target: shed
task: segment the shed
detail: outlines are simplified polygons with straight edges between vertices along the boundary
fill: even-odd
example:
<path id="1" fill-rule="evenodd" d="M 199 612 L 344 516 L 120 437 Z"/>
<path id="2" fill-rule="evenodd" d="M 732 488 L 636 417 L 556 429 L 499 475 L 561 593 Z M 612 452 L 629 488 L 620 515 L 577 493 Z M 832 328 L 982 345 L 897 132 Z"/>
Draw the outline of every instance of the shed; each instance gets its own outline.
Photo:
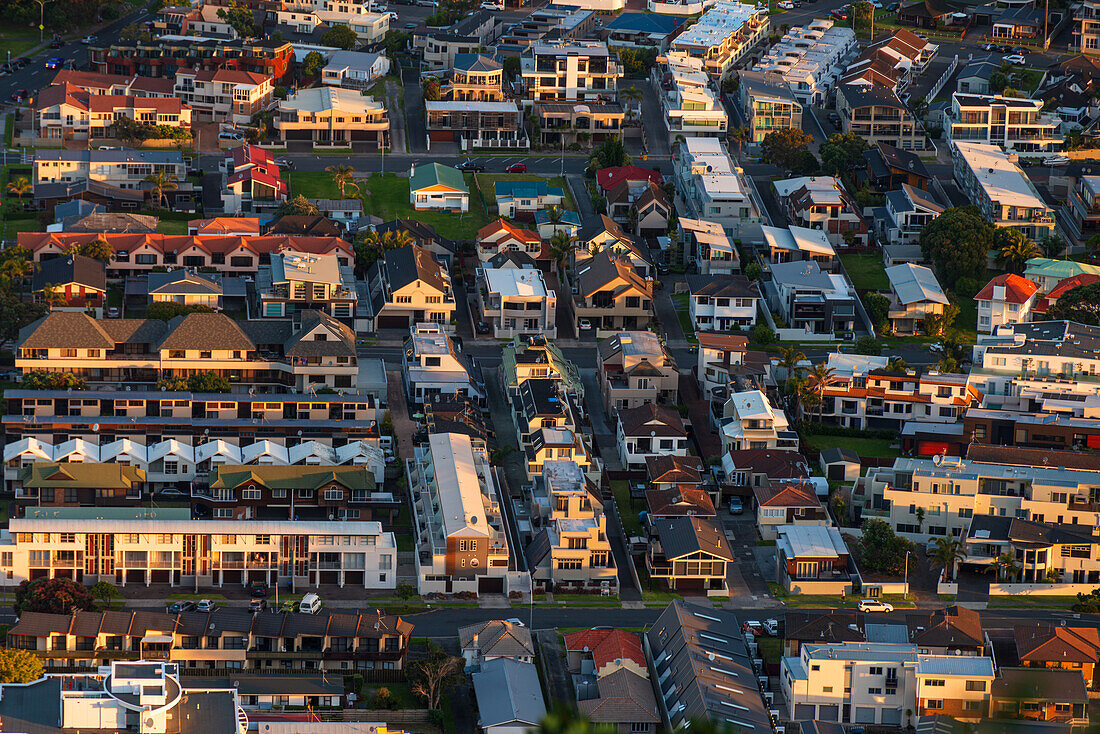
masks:
<path id="1" fill-rule="evenodd" d="M 859 455 L 850 449 L 836 448 L 829 448 L 820 452 L 819 463 L 829 481 L 855 481 L 860 476 L 861 463 Z"/>

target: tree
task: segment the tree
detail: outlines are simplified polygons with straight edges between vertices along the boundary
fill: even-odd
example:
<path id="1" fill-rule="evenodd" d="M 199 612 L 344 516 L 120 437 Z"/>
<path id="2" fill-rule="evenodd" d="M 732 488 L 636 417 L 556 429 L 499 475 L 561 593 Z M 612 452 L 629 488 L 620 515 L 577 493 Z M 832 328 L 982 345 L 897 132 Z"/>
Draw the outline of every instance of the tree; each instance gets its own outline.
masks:
<path id="1" fill-rule="evenodd" d="M 166 192 L 178 189 L 179 177 L 173 174 L 169 174 L 162 170 L 145 176 L 144 182 L 152 184 L 151 191 L 158 205 L 166 201 Z"/>
<path id="2" fill-rule="evenodd" d="M 911 102 L 911 109 L 915 117 L 922 119 L 926 117 L 929 111 L 929 105 L 927 100 L 925 97 L 921 97 Z"/>
<path id="3" fill-rule="evenodd" d="M 34 612 L 69 615 L 77 611 L 89 611 L 94 608 L 93 597 L 85 586 L 69 579 L 59 578 L 52 579 L 41 578 L 22 582 L 16 588 L 14 606 L 16 613 Z"/>
<path id="4" fill-rule="evenodd" d="M 505 79 L 512 79 L 520 74 L 521 68 L 521 62 L 519 56 L 506 57 L 503 63 L 503 70 Z"/>
<path id="5" fill-rule="evenodd" d="M 308 79 L 313 78 L 319 75 L 324 63 L 324 56 L 316 51 L 311 51 L 304 58 L 300 67 L 300 76 L 304 79 Z"/>
<path id="6" fill-rule="evenodd" d="M 997 94 L 1001 94 L 1006 88 L 1009 82 L 1008 75 L 1002 70 L 998 70 L 991 73 L 989 80 L 989 88 L 992 93 Z"/>
<path id="7" fill-rule="evenodd" d="M 87 389 L 84 380 L 70 373 L 42 371 L 36 370 L 24 374 L 21 384 L 21 388 L 31 390 L 82 390 Z"/>
<path id="8" fill-rule="evenodd" d="M 829 174 L 838 176 L 862 164 L 863 160 L 862 152 L 870 147 L 866 140 L 854 133 L 842 134 L 838 133 L 831 136 L 826 142 L 822 143 L 819 149 L 822 167 Z"/>
<path id="9" fill-rule="evenodd" d="M 626 152 L 620 137 L 613 135 L 606 138 L 593 152 L 590 162 L 591 167 L 595 170 L 611 167 L 616 167 L 630 165 L 632 159 Z"/>
<path id="10" fill-rule="evenodd" d="M 18 337 L 20 329 L 47 314 L 49 309 L 45 304 L 20 300 L 20 297 L 10 292 L 0 291 L 0 337 L 4 340 L 13 340 Z M 25 378 L 22 386 L 26 389 L 33 389 L 26 386 Z"/>
<path id="11" fill-rule="evenodd" d="M 399 600 L 407 601 L 417 597 L 418 595 L 416 588 L 404 581 L 398 583 L 395 589 L 395 595 Z"/>
<path id="12" fill-rule="evenodd" d="M 574 712 L 571 707 L 559 705 L 545 715 L 535 731 L 539 734 L 613 734 L 618 730 L 614 725 L 598 724 Z M 693 720 L 685 729 L 693 734 L 719 734 L 714 726 L 708 721 Z"/>
<path id="13" fill-rule="evenodd" d="M 925 511 L 923 507 L 917 506 L 914 513 L 915 518 L 917 522 L 917 532 L 920 532 L 923 525 L 924 520 L 925 516 Z"/>
<path id="14" fill-rule="evenodd" d="M 1017 229 L 1009 227 L 997 227 L 994 232 L 993 239 L 993 247 L 996 252 L 996 258 L 1009 272 L 1017 274 L 1023 273 L 1026 267 L 1026 261 L 1035 257 L 1041 257 L 1042 253 L 1038 246 Z"/>
<path id="15" fill-rule="evenodd" d="M 875 8 L 868 0 L 858 0 L 849 6 L 849 19 L 852 25 L 853 30 L 857 30 L 860 25 L 870 26 Z"/>
<path id="16" fill-rule="evenodd" d="M 941 215 L 924 226 L 920 235 L 920 243 L 923 256 L 933 264 L 943 284 L 950 289 L 962 277 L 978 278 L 985 274 L 987 254 L 992 244 L 994 227 L 987 222 L 975 206 L 969 206 L 947 209 Z"/>
<path id="17" fill-rule="evenodd" d="M 21 293 L 25 280 L 31 277 L 37 268 L 37 264 L 30 259 L 28 250 L 19 246 L 7 249 L 15 251 L 9 254 L 6 249 L 0 257 L 0 283 L 6 289 L 12 288 L 13 284 Z"/>
<path id="18" fill-rule="evenodd" d="M 1057 232 L 1051 232 L 1039 239 L 1038 243 L 1045 257 L 1054 259 L 1060 257 L 1066 249 L 1066 242 Z"/>
<path id="19" fill-rule="evenodd" d="M 906 554 L 914 552 L 914 547 L 911 542 L 897 535 L 885 521 L 875 518 L 864 520 L 862 527 L 862 535 L 859 541 L 860 552 L 859 562 L 861 567 L 896 576 L 901 576 L 905 572 Z"/>
<path id="20" fill-rule="evenodd" d="M 146 309 L 145 318 L 165 321 L 169 321 L 174 318 L 193 313 L 215 313 L 214 309 L 208 306 L 199 304 L 186 304 L 162 301 L 151 303 Z"/>
<path id="21" fill-rule="evenodd" d="M 359 40 L 357 35 L 348 25 L 335 25 L 328 31 L 323 34 L 321 38 L 321 44 L 327 46 L 331 46 L 346 50 L 353 50 L 358 44 Z"/>
<path id="22" fill-rule="evenodd" d="M 319 211 L 317 206 L 300 194 L 285 202 L 279 207 L 278 212 L 281 215 L 314 216 L 319 216 Z"/>
<path id="23" fill-rule="evenodd" d="M 628 88 L 620 92 L 619 97 L 627 102 L 628 113 L 629 111 L 633 115 L 633 103 L 640 102 L 643 98 L 643 93 L 633 84 Z"/>
<path id="24" fill-rule="evenodd" d="M 262 29 L 256 24 L 253 10 L 232 0 L 227 8 L 218 8 L 217 16 L 226 21 L 242 38 L 254 38 L 262 35 Z"/>
<path id="25" fill-rule="evenodd" d="M 1052 320 L 1069 320 L 1091 325 L 1100 325 L 1100 281 L 1075 287 L 1062 294 L 1048 312 L 1046 318 Z"/>
<path id="26" fill-rule="evenodd" d="M 820 170 L 820 163 L 815 155 L 810 150 L 805 150 L 798 154 L 791 171 L 797 175 L 806 176 L 816 175 Z"/>
<path id="27" fill-rule="evenodd" d="M 875 292 L 871 292 L 863 294 L 863 302 L 868 315 L 874 327 L 879 330 L 883 330 L 884 326 L 888 324 L 888 314 L 890 306 L 890 302 L 888 297 L 882 294 Z"/>
<path id="28" fill-rule="evenodd" d="M 438 646 L 430 645 L 428 657 L 410 664 L 411 689 L 414 694 L 424 699 L 428 710 L 439 710 L 442 694 L 462 678 L 462 662 L 460 658 L 449 655 Z"/>
<path id="29" fill-rule="evenodd" d="M 22 684 L 30 683 L 43 677 L 43 668 L 41 660 L 32 652 L 27 650 L 7 649 L 0 649 L 0 684 L 7 684 L 11 683 Z"/>
<path id="30" fill-rule="evenodd" d="M 427 101 L 439 101 L 441 94 L 441 88 L 438 80 L 433 77 L 428 77 L 423 84 L 423 98 Z"/>
<path id="31" fill-rule="evenodd" d="M 228 379 L 220 376 L 213 372 L 204 372 L 188 376 L 188 391 L 198 393 L 228 393 L 232 391 L 232 387 Z"/>
<path id="32" fill-rule="evenodd" d="M 97 581 L 90 589 L 91 595 L 105 607 L 110 608 L 113 599 L 117 598 L 121 598 L 121 594 L 114 585 L 106 581 Z"/>
<path id="33" fill-rule="evenodd" d="M 990 567 L 996 574 L 997 581 L 1014 578 L 1019 569 L 1014 557 L 1009 552 L 1004 552 L 995 557 L 992 562 Z"/>
<path id="34" fill-rule="evenodd" d="M 571 254 L 575 252 L 577 248 L 578 238 L 573 234 L 566 230 L 557 230 L 552 235 L 549 242 L 550 246 L 550 253 L 557 265 L 559 274 L 564 271 L 565 264 Z"/>
<path id="35" fill-rule="evenodd" d="M 779 366 L 783 368 L 785 376 L 785 380 L 784 385 L 787 392 L 790 393 L 793 385 L 800 379 L 802 370 L 798 363 L 806 359 L 805 353 L 801 351 L 797 351 L 792 348 L 781 348 Z"/>
<path id="36" fill-rule="evenodd" d="M 65 305 L 67 300 L 63 291 L 54 284 L 48 282 L 43 289 L 41 299 L 43 303 L 51 309 Z"/>
<path id="37" fill-rule="evenodd" d="M 342 197 L 346 198 L 345 190 L 348 185 L 355 187 L 359 192 L 359 185 L 354 182 L 354 169 L 350 166 L 342 165 L 327 166 L 325 170 L 330 173 L 339 190 Z"/>
<path id="38" fill-rule="evenodd" d="M 738 156 L 741 153 L 743 144 L 751 139 L 752 135 L 750 128 L 743 126 L 739 126 L 729 131 L 729 140 L 737 144 Z"/>
<path id="39" fill-rule="evenodd" d="M 409 232 L 405 231 L 390 230 L 382 233 L 371 231 L 361 237 L 355 246 L 357 266 L 364 271 L 384 254 L 385 252 L 412 244 L 413 240 Z"/>
<path id="40" fill-rule="evenodd" d="M 753 281 L 759 280 L 763 273 L 762 267 L 757 262 L 753 261 L 746 266 L 744 271 L 744 275 L 748 280 Z"/>
<path id="41" fill-rule="evenodd" d="M 826 366 L 823 362 L 813 365 L 807 376 L 808 388 L 814 396 L 813 401 L 819 409 L 819 423 L 821 417 L 820 412 L 824 399 L 824 393 L 833 378 L 834 373 L 834 369 Z"/>
<path id="42" fill-rule="evenodd" d="M 938 313 L 927 314 L 923 322 L 923 327 L 926 334 L 933 337 L 943 337 L 959 315 L 960 310 L 959 306 L 953 303 L 944 304 L 942 311 Z"/>
<path id="43" fill-rule="evenodd" d="M 790 128 L 786 129 L 775 130 L 765 135 L 761 143 L 762 159 L 786 170 L 792 169 L 799 161 L 803 152 L 807 151 L 808 147 L 813 141 L 813 137 L 800 129 Z"/>
<path id="44" fill-rule="evenodd" d="M 933 539 L 935 547 L 932 554 L 931 561 L 932 566 L 943 570 L 945 582 L 954 579 L 956 562 L 965 559 L 966 555 L 961 542 L 956 538 L 938 537 Z"/>
<path id="45" fill-rule="evenodd" d="M 882 350 L 882 346 L 881 342 L 870 335 L 858 338 L 854 346 L 855 354 L 871 356 L 879 356 Z"/>
<path id="46" fill-rule="evenodd" d="M 87 257 L 107 263 L 114 257 L 114 251 L 112 246 L 104 238 L 100 237 L 82 245 L 70 247 L 67 252 Z"/>
<path id="47" fill-rule="evenodd" d="M 21 198 L 28 193 L 33 192 L 33 186 L 26 177 L 19 177 L 9 181 L 6 188 L 8 193 Z"/>
<path id="48" fill-rule="evenodd" d="M 905 360 L 899 357 L 891 357 L 887 365 L 887 371 L 898 373 L 904 373 L 908 371 L 908 366 Z"/>

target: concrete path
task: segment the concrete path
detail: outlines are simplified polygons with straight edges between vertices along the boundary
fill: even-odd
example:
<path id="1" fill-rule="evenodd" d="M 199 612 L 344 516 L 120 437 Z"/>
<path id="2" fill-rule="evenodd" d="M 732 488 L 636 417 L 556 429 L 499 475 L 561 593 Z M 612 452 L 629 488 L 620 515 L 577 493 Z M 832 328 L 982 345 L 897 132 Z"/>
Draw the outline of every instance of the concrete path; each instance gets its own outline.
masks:
<path id="1" fill-rule="evenodd" d="M 414 448 L 413 437 L 416 427 L 408 412 L 408 407 L 401 372 L 397 370 L 387 370 L 387 398 L 390 415 L 400 451 L 400 458 L 404 460 L 412 457 Z"/>
<path id="2" fill-rule="evenodd" d="M 407 153 L 405 112 L 400 103 L 400 99 L 404 94 L 403 88 L 394 81 L 386 81 L 386 106 L 390 121 L 390 152 L 401 154 Z"/>

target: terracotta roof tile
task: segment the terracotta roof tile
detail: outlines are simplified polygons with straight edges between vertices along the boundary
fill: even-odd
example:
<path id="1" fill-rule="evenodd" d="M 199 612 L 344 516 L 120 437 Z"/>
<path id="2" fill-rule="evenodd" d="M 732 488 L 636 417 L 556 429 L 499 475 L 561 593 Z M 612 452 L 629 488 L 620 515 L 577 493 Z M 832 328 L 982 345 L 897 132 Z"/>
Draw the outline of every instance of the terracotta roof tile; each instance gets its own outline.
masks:
<path id="1" fill-rule="evenodd" d="M 1015 274 L 1001 274 L 991 280 L 973 299 L 979 301 L 993 299 L 994 287 L 1003 285 L 1005 292 L 1004 300 L 1010 303 L 1023 304 L 1038 291 L 1038 285 L 1032 281 Z"/>

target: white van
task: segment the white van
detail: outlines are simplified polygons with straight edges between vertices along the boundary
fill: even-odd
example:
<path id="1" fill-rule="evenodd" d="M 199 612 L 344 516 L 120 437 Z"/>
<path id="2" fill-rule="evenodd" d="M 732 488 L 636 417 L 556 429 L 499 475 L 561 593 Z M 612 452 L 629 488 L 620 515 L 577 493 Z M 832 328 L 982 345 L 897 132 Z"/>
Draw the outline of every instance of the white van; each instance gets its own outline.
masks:
<path id="1" fill-rule="evenodd" d="M 322 606 L 322 602 L 319 596 L 315 593 L 307 593 L 302 599 L 297 610 L 301 613 L 311 614 L 315 614 L 319 612 Z"/>

